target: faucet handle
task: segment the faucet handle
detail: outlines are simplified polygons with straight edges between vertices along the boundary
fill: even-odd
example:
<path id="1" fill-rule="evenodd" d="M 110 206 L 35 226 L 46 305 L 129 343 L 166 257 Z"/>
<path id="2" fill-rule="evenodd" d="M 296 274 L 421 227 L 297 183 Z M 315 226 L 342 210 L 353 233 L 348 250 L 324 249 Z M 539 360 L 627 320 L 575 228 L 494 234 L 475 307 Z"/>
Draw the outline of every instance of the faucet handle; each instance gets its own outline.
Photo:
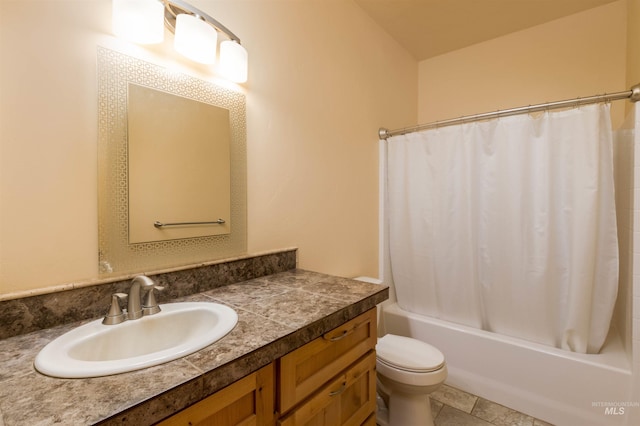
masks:
<path id="1" fill-rule="evenodd" d="M 161 311 L 161 310 L 157 303 L 155 296 L 154 290 L 162 291 L 165 288 L 162 286 L 155 285 L 145 289 L 146 291 L 143 296 L 143 300 L 142 305 L 143 315 L 152 315 L 157 313 Z"/>
<path id="2" fill-rule="evenodd" d="M 124 300 L 129 296 L 124 293 L 113 293 L 112 298 L 111 305 L 108 314 L 103 318 L 102 324 L 109 325 L 113 325 L 121 323 L 126 320 L 126 316 L 122 309 L 121 309 L 119 301 Z"/>

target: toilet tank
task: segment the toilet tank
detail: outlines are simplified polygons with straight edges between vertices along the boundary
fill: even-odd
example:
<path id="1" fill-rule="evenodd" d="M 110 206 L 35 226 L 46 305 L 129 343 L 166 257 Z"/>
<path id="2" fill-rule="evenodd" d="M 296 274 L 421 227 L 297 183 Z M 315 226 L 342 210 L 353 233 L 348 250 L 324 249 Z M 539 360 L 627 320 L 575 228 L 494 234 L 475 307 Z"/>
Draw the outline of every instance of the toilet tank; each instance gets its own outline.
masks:
<path id="1" fill-rule="evenodd" d="M 381 323 L 381 313 L 383 306 L 383 302 L 377 306 L 377 329 L 378 337 L 384 336 L 384 324 Z M 353 278 L 354 280 L 368 283 L 373 284 L 379 284 L 377 285 L 383 284 L 382 280 L 375 278 L 364 276 L 361 276 Z"/>

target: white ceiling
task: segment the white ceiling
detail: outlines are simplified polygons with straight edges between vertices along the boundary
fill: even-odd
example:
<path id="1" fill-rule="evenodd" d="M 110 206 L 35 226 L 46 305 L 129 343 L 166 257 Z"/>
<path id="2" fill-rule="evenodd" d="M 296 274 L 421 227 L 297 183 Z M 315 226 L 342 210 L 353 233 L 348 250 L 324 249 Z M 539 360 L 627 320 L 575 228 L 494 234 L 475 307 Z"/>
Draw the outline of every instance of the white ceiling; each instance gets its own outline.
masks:
<path id="1" fill-rule="evenodd" d="M 419 61 L 521 30 L 618 0 L 355 0 L 358 5 Z"/>

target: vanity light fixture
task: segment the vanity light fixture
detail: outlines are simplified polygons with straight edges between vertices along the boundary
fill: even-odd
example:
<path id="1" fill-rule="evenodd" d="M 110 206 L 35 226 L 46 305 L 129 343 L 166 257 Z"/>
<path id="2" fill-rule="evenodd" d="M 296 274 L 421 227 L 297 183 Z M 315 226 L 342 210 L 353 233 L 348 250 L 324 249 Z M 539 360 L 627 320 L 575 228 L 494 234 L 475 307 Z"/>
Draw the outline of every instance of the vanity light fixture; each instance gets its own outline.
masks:
<path id="1" fill-rule="evenodd" d="M 241 44 L 239 38 L 223 25 L 207 14 L 181 0 L 113 0 L 113 30 L 116 35 L 133 42 L 141 44 L 153 44 L 162 42 L 164 38 L 164 25 L 174 34 L 174 48 L 182 55 L 194 61 L 205 64 L 213 64 L 216 60 L 217 39 L 218 33 L 224 34 L 228 39 L 221 42 L 218 67 L 220 73 L 228 79 L 237 83 L 247 82 L 248 53 Z"/>
<path id="2" fill-rule="evenodd" d="M 179 14 L 176 17 L 175 28 L 174 48 L 182 55 L 194 61 L 205 64 L 213 64 L 216 58 L 217 38 L 217 31 L 209 24 L 197 16 L 186 14 Z"/>
<path id="3" fill-rule="evenodd" d="M 224 40 L 220 46 L 220 61 L 219 70 L 221 74 L 232 81 L 241 82 L 246 82 L 247 80 L 248 68 L 247 70 L 248 56 L 247 51 L 237 42 L 233 40 Z"/>
<path id="4" fill-rule="evenodd" d="M 156 0 L 112 0 L 112 28 L 115 35 L 130 41 L 141 44 L 154 44 L 162 42 L 164 38 L 164 23 L 163 25 L 165 7 L 162 3 Z"/>

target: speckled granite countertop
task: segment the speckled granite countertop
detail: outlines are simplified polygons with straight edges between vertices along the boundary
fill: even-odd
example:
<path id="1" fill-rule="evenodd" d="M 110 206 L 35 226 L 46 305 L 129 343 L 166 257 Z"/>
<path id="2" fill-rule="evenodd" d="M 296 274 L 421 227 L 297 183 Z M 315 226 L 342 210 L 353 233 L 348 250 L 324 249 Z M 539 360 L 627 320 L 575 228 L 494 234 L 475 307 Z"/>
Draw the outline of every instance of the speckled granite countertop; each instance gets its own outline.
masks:
<path id="1" fill-rule="evenodd" d="M 76 323 L 0 340 L 0 426 L 60 424 L 64 425 L 115 424 L 145 425 L 154 423 L 194 403 L 364 312 L 388 298 L 388 287 L 375 285 L 297 269 L 217 288 L 172 301 L 210 301 L 230 305 L 238 312 L 239 320 L 233 331 L 217 342 L 189 356 L 161 365 L 129 373 L 89 379 L 60 379 L 47 377 L 34 370 L 33 361 L 39 350 L 56 337 L 80 325 Z"/>

